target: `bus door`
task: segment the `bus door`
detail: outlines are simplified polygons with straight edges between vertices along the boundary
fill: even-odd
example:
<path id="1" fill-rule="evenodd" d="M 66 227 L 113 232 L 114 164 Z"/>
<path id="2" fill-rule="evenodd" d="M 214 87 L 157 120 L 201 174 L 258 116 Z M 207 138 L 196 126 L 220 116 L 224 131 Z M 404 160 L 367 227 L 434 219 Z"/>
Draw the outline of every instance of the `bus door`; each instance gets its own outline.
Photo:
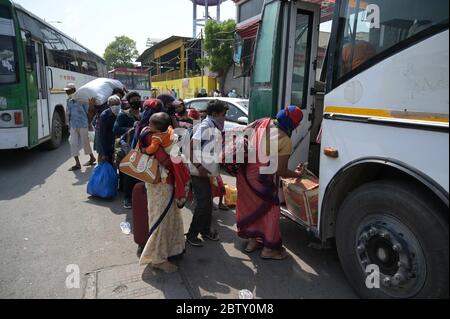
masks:
<path id="1" fill-rule="evenodd" d="M 286 44 L 287 49 L 285 53 L 286 61 L 283 65 L 286 68 L 281 70 L 281 86 L 279 98 L 279 106 L 296 105 L 302 107 L 304 114 L 304 119 L 299 127 L 293 134 L 292 138 L 294 149 L 290 162 L 290 168 L 295 169 L 299 163 L 304 163 L 308 161 L 309 157 L 309 149 L 311 137 L 311 132 L 314 110 L 314 88 L 316 80 L 316 76 L 318 49 L 318 45 L 320 22 L 320 6 L 314 4 L 299 2 L 291 2 L 286 28 L 287 29 Z"/>
<path id="2" fill-rule="evenodd" d="M 314 111 L 314 98 L 312 90 L 315 86 L 317 53 L 320 21 L 320 5 L 297 1 L 266 1 L 262 16 L 262 21 L 256 43 L 249 114 L 250 121 L 265 117 L 271 117 L 276 115 L 278 111 L 290 105 L 297 105 L 302 107 L 305 115 L 301 127 L 296 130 L 293 135 L 294 152 L 290 162 L 290 169 L 295 169 L 300 162 L 307 162 L 309 158 L 310 131 L 312 127 L 312 115 Z"/>
<path id="3" fill-rule="evenodd" d="M 40 140 L 50 135 L 50 118 L 48 100 L 48 94 L 44 53 L 44 47 L 41 42 L 33 41 L 35 46 L 36 56 L 35 73 L 36 81 L 38 92 L 37 111 L 38 121 L 38 139 Z"/>

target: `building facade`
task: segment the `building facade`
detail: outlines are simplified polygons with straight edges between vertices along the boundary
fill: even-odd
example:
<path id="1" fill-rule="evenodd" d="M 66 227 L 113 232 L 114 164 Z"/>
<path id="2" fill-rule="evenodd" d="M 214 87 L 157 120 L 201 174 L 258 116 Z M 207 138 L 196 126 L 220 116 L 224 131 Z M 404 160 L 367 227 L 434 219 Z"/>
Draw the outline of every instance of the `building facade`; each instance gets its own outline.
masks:
<path id="1" fill-rule="evenodd" d="M 210 92 L 217 88 L 217 83 L 216 78 L 208 75 L 199 65 L 197 61 L 202 57 L 202 44 L 200 39 L 173 36 L 149 48 L 136 60 L 142 63 L 142 66 L 148 68 L 151 76 L 152 88 L 154 92 L 154 96 L 169 92 L 176 95 L 179 98 L 186 99 L 196 97 L 197 93 L 203 90 Z"/>

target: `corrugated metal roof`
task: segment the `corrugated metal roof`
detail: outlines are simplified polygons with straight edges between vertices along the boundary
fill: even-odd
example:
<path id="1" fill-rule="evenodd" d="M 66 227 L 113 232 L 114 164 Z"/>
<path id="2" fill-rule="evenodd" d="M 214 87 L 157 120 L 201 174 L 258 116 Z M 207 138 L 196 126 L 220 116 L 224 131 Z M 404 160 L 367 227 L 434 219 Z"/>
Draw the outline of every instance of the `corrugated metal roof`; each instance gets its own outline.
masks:
<path id="1" fill-rule="evenodd" d="M 168 38 L 151 47 L 146 50 L 140 55 L 136 61 L 141 63 L 145 61 L 146 60 L 151 60 L 153 55 L 156 50 L 165 46 L 171 43 L 181 39 L 186 40 L 192 40 L 193 38 L 177 36 L 172 36 Z"/>

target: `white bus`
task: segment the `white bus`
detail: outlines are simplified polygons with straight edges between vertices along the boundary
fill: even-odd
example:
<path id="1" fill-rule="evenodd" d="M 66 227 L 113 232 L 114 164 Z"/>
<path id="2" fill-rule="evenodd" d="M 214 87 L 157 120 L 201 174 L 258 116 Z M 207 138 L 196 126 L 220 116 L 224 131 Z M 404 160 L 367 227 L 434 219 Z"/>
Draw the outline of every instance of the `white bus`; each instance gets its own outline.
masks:
<path id="1" fill-rule="evenodd" d="M 448 226 L 449 192 L 449 0 L 372 0 L 298 1 L 265 0 L 255 49 L 250 106 L 250 120 L 274 115 L 286 105 L 301 105 L 306 118 L 293 137 L 295 148 L 290 164 L 293 170 L 300 163 L 308 162 L 320 179 L 319 217 L 316 225 L 284 207 L 284 214 L 307 228 L 324 243 L 335 242 L 343 268 L 351 284 L 362 297 L 377 298 L 448 298 L 449 286 Z M 334 12 L 328 51 L 323 67 L 317 64 L 320 25 L 327 22 L 325 12 L 332 12 L 329 7 L 334 5 Z M 368 271 L 379 270 L 380 288 L 367 285 Z M 321 83 L 316 81 L 316 69 L 323 68 Z M 322 139 L 317 139 L 322 126 Z"/>
<path id="2" fill-rule="evenodd" d="M 67 98 L 63 88 L 69 83 L 74 83 L 79 87 L 98 77 L 107 77 L 107 68 L 104 60 L 59 31 L 19 5 L 10 1 L 0 0 L 0 55 L 1 59 L 0 74 L 0 149 L 32 148 L 43 143 L 51 149 L 59 147 L 62 141 L 63 129 L 67 122 L 66 102 Z"/>

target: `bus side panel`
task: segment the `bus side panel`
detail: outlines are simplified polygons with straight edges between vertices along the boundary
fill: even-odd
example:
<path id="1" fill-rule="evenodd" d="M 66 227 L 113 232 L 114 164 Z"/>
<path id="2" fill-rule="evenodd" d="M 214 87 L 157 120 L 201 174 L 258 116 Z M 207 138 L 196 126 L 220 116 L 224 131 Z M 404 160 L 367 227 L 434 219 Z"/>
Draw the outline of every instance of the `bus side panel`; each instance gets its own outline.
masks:
<path id="1" fill-rule="evenodd" d="M 448 29 L 381 62 L 330 92 L 325 99 L 325 114 L 344 114 L 349 111 L 356 118 L 363 119 L 367 118 L 384 119 L 384 125 L 334 120 L 325 118 L 323 124 L 322 151 L 327 147 L 336 148 L 339 152 L 339 159 L 333 159 L 322 155 L 320 174 L 321 181 L 320 206 L 322 208 L 326 189 L 339 170 L 351 162 L 365 157 L 379 157 L 397 160 L 421 172 L 436 182 L 447 192 L 449 191 L 449 139 L 448 128 L 449 98 L 449 52 L 448 48 L 449 34 Z M 420 128 L 408 126 L 412 124 L 428 124 Z M 382 117 L 383 114 L 391 114 L 386 118 Z"/>
<path id="2" fill-rule="evenodd" d="M 79 88 L 97 77 L 69 71 L 62 69 L 51 67 L 47 67 L 47 77 L 49 92 L 49 104 L 51 119 L 55 110 L 58 105 L 62 106 L 65 111 L 66 118 L 62 120 L 64 120 L 67 125 L 68 123 L 67 100 L 67 96 L 64 89 L 68 83 L 74 83 L 78 89 Z"/>

